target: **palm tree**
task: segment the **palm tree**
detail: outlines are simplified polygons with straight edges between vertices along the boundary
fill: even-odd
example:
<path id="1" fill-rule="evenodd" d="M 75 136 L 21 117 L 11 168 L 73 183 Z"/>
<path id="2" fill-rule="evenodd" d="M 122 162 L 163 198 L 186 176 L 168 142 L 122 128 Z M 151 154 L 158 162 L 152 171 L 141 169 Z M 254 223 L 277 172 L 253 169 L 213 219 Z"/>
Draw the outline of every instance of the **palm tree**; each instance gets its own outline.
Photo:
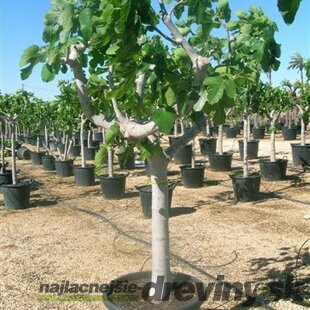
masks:
<path id="1" fill-rule="evenodd" d="M 289 63 L 288 69 L 296 69 L 300 71 L 301 79 L 301 83 L 303 83 L 303 71 L 305 67 L 305 63 L 304 59 L 299 52 L 296 52 L 291 58 L 290 62 Z"/>

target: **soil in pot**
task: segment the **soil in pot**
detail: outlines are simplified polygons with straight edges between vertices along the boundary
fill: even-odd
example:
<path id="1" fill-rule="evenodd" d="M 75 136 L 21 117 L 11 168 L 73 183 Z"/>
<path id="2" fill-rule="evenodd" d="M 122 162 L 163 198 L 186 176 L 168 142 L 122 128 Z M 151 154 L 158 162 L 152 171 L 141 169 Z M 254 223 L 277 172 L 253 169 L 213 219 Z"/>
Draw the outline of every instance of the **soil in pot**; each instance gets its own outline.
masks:
<path id="1" fill-rule="evenodd" d="M 93 165 L 87 165 L 86 167 L 76 166 L 75 165 L 73 169 L 75 178 L 75 184 L 78 186 L 93 186 L 95 183 L 95 171 L 94 173 L 95 166 Z"/>
<path id="2" fill-rule="evenodd" d="M 205 155 L 212 154 L 216 153 L 216 147 L 217 139 L 215 138 L 200 138 L 199 140 L 200 150 L 202 155 Z"/>
<path id="3" fill-rule="evenodd" d="M 27 160 L 29 160 L 31 157 L 31 151 L 27 148 L 22 146 L 18 149 L 16 154 L 17 154 L 18 159 Z"/>
<path id="4" fill-rule="evenodd" d="M 260 169 L 260 173 L 264 180 L 271 181 L 285 180 L 286 178 L 287 163 L 287 159 L 277 159 L 274 163 L 269 160 L 262 159 L 259 161 Z"/>
<path id="5" fill-rule="evenodd" d="M 296 130 L 297 129 L 284 127 L 282 129 L 282 133 L 284 140 L 296 140 L 297 133 Z"/>
<path id="6" fill-rule="evenodd" d="M 147 309 L 154 310 L 166 310 L 170 309 L 187 310 L 198 310 L 203 300 L 199 300 L 196 288 L 198 286 L 205 290 L 203 283 L 196 278 L 182 273 L 178 273 L 172 274 L 172 278 L 171 283 L 166 284 L 166 288 L 171 288 L 174 290 L 167 289 L 167 301 L 157 302 L 158 291 L 162 292 L 164 283 L 159 277 L 156 283 L 152 284 L 150 271 L 143 271 L 125 275 L 113 280 L 111 283 L 109 292 L 105 292 L 103 295 L 103 300 L 106 307 L 110 310 L 124 309 L 137 310 L 143 310 Z M 137 288 L 129 292 L 128 290 L 119 292 L 113 289 L 112 283 L 126 283 L 126 287 Z M 193 288 L 193 293 L 186 296 L 192 298 L 184 298 L 184 291 L 190 288 Z M 155 290 L 153 300 L 156 302 L 151 302 L 151 298 L 149 296 L 149 290 L 153 287 Z M 171 300 L 169 297 L 170 294 Z"/>
<path id="7" fill-rule="evenodd" d="M 118 159 L 120 167 L 121 170 L 127 169 L 125 170 L 131 170 L 135 169 L 135 154 L 133 153 L 131 154 L 122 155 L 118 155 Z"/>
<path id="8" fill-rule="evenodd" d="M 254 127 L 252 132 L 253 136 L 253 139 L 256 140 L 264 139 L 265 135 L 265 127 L 256 128 Z"/>
<path id="9" fill-rule="evenodd" d="M 123 173 L 125 174 L 114 174 L 113 178 L 106 175 L 107 176 L 102 176 L 99 178 L 102 191 L 103 197 L 107 199 L 120 199 L 124 197 L 125 193 L 126 182 L 127 174 Z"/>
<path id="10" fill-rule="evenodd" d="M 42 165 L 44 170 L 49 171 L 54 171 L 56 170 L 55 163 L 55 159 L 54 157 L 50 155 L 47 155 L 42 157 Z"/>
<path id="11" fill-rule="evenodd" d="M 55 165 L 57 174 L 59 177 L 68 177 L 73 176 L 73 161 L 71 160 L 67 160 L 69 161 L 55 161 Z"/>
<path id="12" fill-rule="evenodd" d="M 84 148 L 85 161 L 86 160 L 94 160 L 96 151 L 94 147 L 89 147 L 91 148 L 86 147 L 88 148 Z"/>
<path id="13" fill-rule="evenodd" d="M 204 186 L 204 177 L 205 165 L 203 164 L 196 164 L 194 169 L 190 166 L 192 165 L 185 165 L 180 167 L 181 171 L 183 186 L 186 188 L 199 188 Z"/>
<path id="14" fill-rule="evenodd" d="M 152 218 L 152 189 L 151 185 L 145 185 L 147 186 L 136 187 L 139 191 L 142 210 L 144 217 L 148 219 Z M 176 185 L 175 183 L 171 183 L 169 184 L 168 185 L 168 201 L 169 213 L 170 213 L 173 191 L 175 189 Z"/>
<path id="15" fill-rule="evenodd" d="M 302 144 L 291 144 L 293 161 L 293 165 L 297 167 L 310 167 L 310 144 L 300 145 Z"/>
<path id="16" fill-rule="evenodd" d="M 261 179 L 261 175 L 257 174 L 252 174 L 245 178 L 244 179 L 243 175 L 240 173 L 236 174 L 231 174 L 230 176 L 232 180 L 235 198 L 235 202 L 241 201 L 245 202 L 258 200 L 259 196 L 260 187 Z"/>
<path id="17" fill-rule="evenodd" d="M 221 155 L 217 153 L 215 154 L 209 154 L 209 163 L 212 171 L 229 171 L 231 170 L 232 158 L 233 153 L 225 153 L 222 155 Z"/>
<path id="18" fill-rule="evenodd" d="M 251 140 L 253 141 L 248 141 L 247 144 L 248 155 L 248 159 L 257 159 L 258 155 L 259 140 Z M 244 142 L 243 140 L 240 140 L 238 141 L 239 145 L 239 149 L 240 157 L 243 161 L 244 146 Z"/>
<path id="19" fill-rule="evenodd" d="M 237 131 L 235 127 L 226 127 L 225 130 L 226 138 L 236 138 L 237 136 Z"/>
<path id="20" fill-rule="evenodd" d="M 47 153 L 43 152 L 31 152 L 31 161 L 33 165 L 42 165 L 42 157 Z"/>
<path id="21" fill-rule="evenodd" d="M 20 182 L 15 185 L 11 184 L 2 185 L 2 191 L 4 198 L 5 207 L 11 209 L 25 209 L 29 207 L 30 205 L 31 182 L 27 182 L 23 181 L 25 182 Z"/>

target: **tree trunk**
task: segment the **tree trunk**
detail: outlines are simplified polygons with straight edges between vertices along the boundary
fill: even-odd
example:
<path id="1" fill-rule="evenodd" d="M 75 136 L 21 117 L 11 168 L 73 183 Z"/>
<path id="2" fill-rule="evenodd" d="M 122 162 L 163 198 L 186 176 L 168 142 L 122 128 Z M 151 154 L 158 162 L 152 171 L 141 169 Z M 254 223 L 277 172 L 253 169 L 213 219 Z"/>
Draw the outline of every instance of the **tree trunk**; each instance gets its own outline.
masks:
<path id="1" fill-rule="evenodd" d="M 89 149 L 91 146 L 91 134 L 92 134 L 91 130 L 88 130 L 88 134 L 87 143 Z"/>
<path id="2" fill-rule="evenodd" d="M 195 168 L 195 139 L 193 139 L 192 146 L 192 151 L 191 166 L 193 168 Z"/>
<path id="3" fill-rule="evenodd" d="M 64 140 L 65 138 L 64 142 L 65 140 L 64 145 L 64 161 L 68 160 L 67 159 L 68 149 L 69 138 L 67 134 L 65 134 L 65 137 Z"/>
<path id="4" fill-rule="evenodd" d="M 105 144 L 105 128 L 102 128 L 102 134 L 103 140 L 103 144 Z"/>
<path id="5" fill-rule="evenodd" d="M 223 124 L 221 124 L 220 126 L 219 124 L 218 131 L 218 135 L 217 152 L 220 154 L 218 155 L 223 155 Z"/>
<path id="6" fill-rule="evenodd" d="M 301 117 L 301 145 L 303 145 L 303 147 L 306 143 L 306 139 L 305 128 L 305 124 L 304 119 L 305 118 Z"/>
<path id="7" fill-rule="evenodd" d="M 44 129 L 45 137 L 45 144 L 47 148 L 49 148 L 49 144 L 48 131 L 46 125 Z"/>
<path id="8" fill-rule="evenodd" d="M 251 139 L 251 126 L 250 115 L 248 115 L 247 118 L 247 140 L 250 141 Z"/>
<path id="9" fill-rule="evenodd" d="M 108 149 L 108 173 L 109 177 L 113 177 L 114 174 L 113 169 L 113 151 L 112 147 L 109 146 Z"/>
<path id="10" fill-rule="evenodd" d="M 12 167 L 12 181 L 13 185 L 15 185 L 17 184 L 16 177 L 16 164 L 15 147 L 15 127 L 13 123 L 11 126 L 11 149 Z"/>
<path id="11" fill-rule="evenodd" d="M 158 277 L 164 277 L 164 283 L 170 283 L 171 279 L 170 261 L 169 238 L 169 219 L 168 198 L 167 167 L 168 161 L 161 152 L 156 152 L 147 160 L 150 166 L 152 189 L 152 282 L 156 283 Z M 164 292 L 161 292 L 163 297 Z"/>
<path id="12" fill-rule="evenodd" d="M 248 177 L 249 174 L 248 169 L 248 141 L 247 130 L 249 125 L 248 121 L 248 117 L 246 113 L 245 112 L 243 123 L 244 121 L 243 142 L 243 176 L 244 178 Z"/>
<path id="13" fill-rule="evenodd" d="M 273 119 L 271 123 L 272 130 L 270 136 L 270 160 L 271 162 L 275 162 L 276 161 L 276 157 L 275 140 L 275 125 L 276 121 Z"/>
<path id="14" fill-rule="evenodd" d="M 40 151 L 40 139 L 39 135 L 37 136 L 36 149 L 37 153 L 41 152 Z"/>
<path id="15" fill-rule="evenodd" d="M 0 126 L 1 142 L 1 167 L 2 165 L 0 172 L 3 173 L 4 171 L 5 164 L 4 147 L 4 135 L 3 128 L 3 124 L 1 121 Z"/>
<path id="16" fill-rule="evenodd" d="M 291 129 L 292 121 L 292 112 L 290 111 L 288 111 L 288 128 Z"/>
<path id="17" fill-rule="evenodd" d="M 294 110 L 294 125 L 297 126 L 298 126 L 298 109 L 296 108 L 294 108 L 293 112 Z"/>
<path id="18" fill-rule="evenodd" d="M 174 136 L 177 136 L 178 134 L 178 119 L 177 119 L 174 124 Z"/>
<path id="19" fill-rule="evenodd" d="M 81 143 L 80 141 L 81 149 L 81 164 L 83 168 L 86 167 L 85 152 L 85 150 L 83 140 L 84 126 L 85 120 L 84 122 L 83 116 L 81 116 L 80 131 L 80 139 Z"/>

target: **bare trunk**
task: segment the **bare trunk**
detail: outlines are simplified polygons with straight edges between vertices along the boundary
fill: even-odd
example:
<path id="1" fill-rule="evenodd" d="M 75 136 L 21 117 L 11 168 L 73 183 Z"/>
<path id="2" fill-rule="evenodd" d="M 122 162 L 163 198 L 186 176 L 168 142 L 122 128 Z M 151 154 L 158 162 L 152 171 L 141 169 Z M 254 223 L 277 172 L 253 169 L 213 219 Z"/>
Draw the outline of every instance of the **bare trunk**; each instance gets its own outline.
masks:
<path id="1" fill-rule="evenodd" d="M 208 117 L 206 127 L 206 136 L 209 137 L 210 137 L 210 122 Z"/>
<path id="2" fill-rule="evenodd" d="M 45 131 L 44 129 L 45 135 L 45 144 L 47 148 L 49 148 L 49 144 L 48 131 L 46 125 L 45 127 Z"/>
<path id="3" fill-rule="evenodd" d="M 163 153 L 154 153 L 148 161 L 150 166 L 152 189 L 152 281 L 156 284 L 158 277 L 163 277 L 165 283 L 170 283 L 171 279 L 170 261 L 169 238 L 169 219 L 168 196 L 167 166 L 168 162 Z M 165 292 L 157 292 L 159 293 L 163 296 Z"/>
<path id="4" fill-rule="evenodd" d="M 81 149 L 81 164 L 83 168 L 86 167 L 85 152 L 85 150 L 83 140 L 84 126 L 85 120 L 84 122 L 83 116 L 81 116 L 80 131 L 80 139 L 81 143 L 80 141 Z"/>
<path id="5" fill-rule="evenodd" d="M 176 120 L 174 124 L 174 136 L 177 136 L 178 134 L 178 120 Z"/>
<path id="6" fill-rule="evenodd" d="M 13 123 L 11 126 L 11 150 L 12 168 L 12 181 L 13 185 L 15 185 L 17 184 L 16 177 L 16 164 L 15 147 L 15 127 Z"/>
<path id="7" fill-rule="evenodd" d="M 293 114 L 294 121 L 294 125 L 297 126 L 298 126 L 298 109 L 296 108 L 295 107 L 293 111 L 294 115 Z"/>
<path id="8" fill-rule="evenodd" d="M 114 176 L 113 167 L 113 150 L 109 145 L 108 150 L 108 173 L 109 177 L 113 177 Z"/>
<path id="9" fill-rule="evenodd" d="M 245 113 L 244 119 L 244 123 L 243 140 L 243 176 L 244 178 L 248 177 L 249 174 L 248 169 L 248 143 L 247 129 L 249 125 L 248 121 L 248 117 Z"/>
<path id="10" fill-rule="evenodd" d="M 181 133 L 182 136 L 184 133 L 184 123 L 183 119 L 180 119 Z"/>
<path id="11" fill-rule="evenodd" d="M 191 166 L 193 168 L 195 168 L 195 139 L 193 139 L 192 146 L 192 151 Z"/>
<path id="12" fill-rule="evenodd" d="M 0 123 L 0 127 L 1 141 L 1 168 L 0 172 L 3 173 L 4 171 L 5 164 L 4 149 L 4 138 L 3 125 L 4 124 Z"/>
<path id="13" fill-rule="evenodd" d="M 105 144 L 105 128 L 102 128 L 102 134 L 103 140 L 103 144 Z"/>
<path id="14" fill-rule="evenodd" d="M 288 128 L 291 129 L 292 121 L 292 112 L 290 111 L 288 111 Z"/>
<path id="15" fill-rule="evenodd" d="M 41 152 L 40 151 L 40 138 L 41 137 L 37 136 L 36 149 L 37 153 Z"/>
<path id="16" fill-rule="evenodd" d="M 306 140 L 305 127 L 305 123 L 303 117 L 301 117 L 301 145 L 305 146 L 304 145 L 306 144 Z"/>
<path id="17" fill-rule="evenodd" d="M 271 125 L 272 126 L 272 130 L 270 136 L 270 160 L 271 162 L 275 162 L 276 161 L 276 157 L 275 140 L 275 125 L 276 121 L 274 120 L 272 120 Z"/>
<path id="18" fill-rule="evenodd" d="M 88 135 L 87 142 L 88 148 L 91 148 L 91 130 L 88 130 Z"/>
<path id="19" fill-rule="evenodd" d="M 68 160 L 67 159 L 68 149 L 69 138 L 67 134 L 66 134 L 64 138 L 64 161 Z"/>
<path id="20" fill-rule="evenodd" d="M 223 126 L 222 124 L 218 126 L 218 135 L 217 148 L 217 152 L 220 154 L 218 155 L 223 155 Z"/>
<path id="21" fill-rule="evenodd" d="M 247 118 L 247 132 L 246 130 L 247 134 L 247 140 L 250 141 L 251 139 L 251 126 L 250 115 L 248 115 Z"/>

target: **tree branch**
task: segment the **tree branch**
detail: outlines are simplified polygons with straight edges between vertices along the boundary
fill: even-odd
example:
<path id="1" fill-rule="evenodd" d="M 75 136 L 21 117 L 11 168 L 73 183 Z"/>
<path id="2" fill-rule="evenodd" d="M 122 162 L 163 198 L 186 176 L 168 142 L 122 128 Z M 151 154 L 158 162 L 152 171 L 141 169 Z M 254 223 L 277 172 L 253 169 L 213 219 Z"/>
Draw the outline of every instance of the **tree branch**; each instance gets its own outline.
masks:
<path id="1" fill-rule="evenodd" d="M 162 20 L 173 36 L 174 40 L 179 44 L 180 44 L 190 59 L 192 63 L 193 67 L 195 71 L 195 76 L 192 82 L 193 87 L 200 86 L 202 81 L 206 74 L 208 65 L 210 61 L 209 58 L 200 55 L 192 48 L 188 42 L 180 32 L 177 27 L 172 21 L 170 16 L 162 0 L 158 0 L 162 15 Z"/>

